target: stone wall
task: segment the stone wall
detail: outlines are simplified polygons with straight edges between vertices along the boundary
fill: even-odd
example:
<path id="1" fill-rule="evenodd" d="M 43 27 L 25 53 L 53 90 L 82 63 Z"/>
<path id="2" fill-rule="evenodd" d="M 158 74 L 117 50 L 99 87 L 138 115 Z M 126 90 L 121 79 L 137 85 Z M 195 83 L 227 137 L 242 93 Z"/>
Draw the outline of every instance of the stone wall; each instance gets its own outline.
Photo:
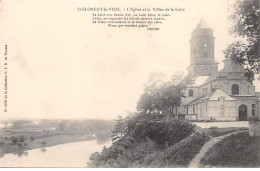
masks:
<path id="1" fill-rule="evenodd" d="M 249 121 L 249 133 L 251 137 L 256 137 L 260 136 L 260 122 L 259 117 L 253 117 L 255 118 L 250 118 Z"/>

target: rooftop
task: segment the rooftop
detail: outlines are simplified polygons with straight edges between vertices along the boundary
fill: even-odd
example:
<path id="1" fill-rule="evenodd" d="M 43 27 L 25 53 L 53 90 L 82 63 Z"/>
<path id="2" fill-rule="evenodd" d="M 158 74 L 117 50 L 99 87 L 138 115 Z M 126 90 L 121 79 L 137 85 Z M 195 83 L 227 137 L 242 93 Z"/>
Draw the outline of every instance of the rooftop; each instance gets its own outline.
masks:
<path id="1" fill-rule="evenodd" d="M 210 76 L 198 76 L 198 78 L 197 76 L 189 86 L 196 87 L 203 85 L 208 79 Z"/>
<path id="2" fill-rule="evenodd" d="M 195 30 L 207 28 L 210 28 L 208 24 L 202 19 L 201 19 L 195 29 Z"/>
<path id="3" fill-rule="evenodd" d="M 211 96 L 209 100 L 219 100 L 220 98 L 224 98 L 226 100 L 236 100 L 234 99 L 219 89 L 217 89 Z"/>

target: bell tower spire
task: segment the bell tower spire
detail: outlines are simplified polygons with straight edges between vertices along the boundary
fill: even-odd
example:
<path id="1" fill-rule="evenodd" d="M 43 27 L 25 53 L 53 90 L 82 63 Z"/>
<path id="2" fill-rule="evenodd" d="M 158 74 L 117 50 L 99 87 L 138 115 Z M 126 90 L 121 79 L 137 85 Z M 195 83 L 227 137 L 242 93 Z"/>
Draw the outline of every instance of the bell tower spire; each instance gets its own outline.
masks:
<path id="1" fill-rule="evenodd" d="M 188 75 L 192 77 L 197 76 L 206 76 L 213 75 L 217 74 L 218 70 L 218 64 L 215 60 L 214 55 L 214 41 L 215 37 L 213 35 L 213 31 L 203 19 L 202 18 L 192 33 L 192 37 L 190 41 L 190 65 L 188 69 Z"/>

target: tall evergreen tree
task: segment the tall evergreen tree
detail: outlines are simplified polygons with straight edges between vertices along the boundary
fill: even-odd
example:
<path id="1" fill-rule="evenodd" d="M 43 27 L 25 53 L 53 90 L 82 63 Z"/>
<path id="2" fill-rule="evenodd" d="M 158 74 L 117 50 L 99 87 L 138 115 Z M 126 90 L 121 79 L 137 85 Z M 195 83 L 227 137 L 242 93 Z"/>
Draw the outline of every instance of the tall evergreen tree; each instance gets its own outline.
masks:
<path id="1" fill-rule="evenodd" d="M 119 115 L 117 120 L 116 121 L 115 128 L 112 132 L 111 139 L 113 143 L 119 140 L 120 139 L 126 134 L 127 128 L 126 122 L 124 118 L 121 118 L 123 117 Z"/>

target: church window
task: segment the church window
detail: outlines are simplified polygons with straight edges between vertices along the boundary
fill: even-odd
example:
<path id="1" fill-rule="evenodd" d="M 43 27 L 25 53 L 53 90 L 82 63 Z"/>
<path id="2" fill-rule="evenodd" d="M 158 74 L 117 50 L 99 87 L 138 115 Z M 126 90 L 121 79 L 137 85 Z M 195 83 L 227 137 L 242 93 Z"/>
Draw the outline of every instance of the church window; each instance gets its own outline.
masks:
<path id="1" fill-rule="evenodd" d="M 208 45 L 205 43 L 204 42 L 203 49 L 204 54 L 208 54 L 207 53 L 208 49 L 207 51 Z"/>
<path id="2" fill-rule="evenodd" d="M 203 88 L 203 94 L 205 97 L 208 93 L 208 88 Z"/>
<path id="3" fill-rule="evenodd" d="M 233 84 L 232 87 L 232 95 L 239 95 L 239 85 L 235 84 Z"/>
<path id="4" fill-rule="evenodd" d="M 193 114 L 195 114 L 195 106 L 193 106 Z"/>
<path id="5" fill-rule="evenodd" d="M 252 116 L 255 116 L 255 104 L 252 104 Z"/>
<path id="6" fill-rule="evenodd" d="M 193 97 L 193 90 L 191 89 L 189 89 L 189 97 Z"/>

